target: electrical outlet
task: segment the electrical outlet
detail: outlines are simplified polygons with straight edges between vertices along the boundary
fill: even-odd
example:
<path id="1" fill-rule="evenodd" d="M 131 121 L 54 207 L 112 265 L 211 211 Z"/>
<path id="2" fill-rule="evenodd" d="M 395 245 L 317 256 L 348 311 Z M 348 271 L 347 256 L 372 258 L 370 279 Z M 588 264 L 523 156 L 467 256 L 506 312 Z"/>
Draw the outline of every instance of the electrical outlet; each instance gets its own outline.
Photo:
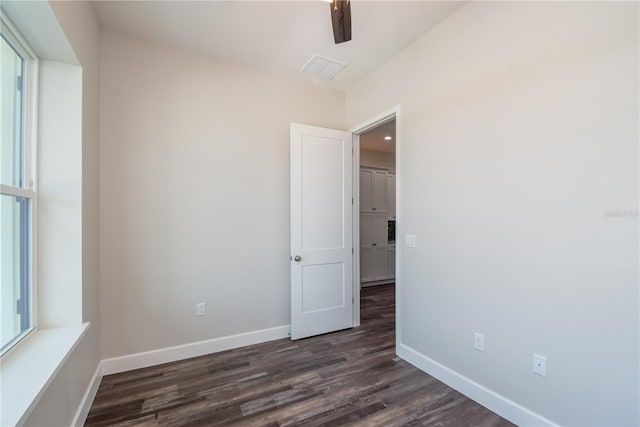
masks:
<path id="1" fill-rule="evenodd" d="M 547 365 L 547 358 L 543 356 L 534 353 L 533 356 L 533 371 L 534 373 L 543 377 L 546 377 Z"/>
<path id="2" fill-rule="evenodd" d="M 205 315 L 206 310 L 205 303 L 198 303 L 196 306 L 196 314 L 197 316 L 201 316 Z"/>
<path id="3" fill-rule="evenodd" d="M 479 351 L 483 352 L 484 350 L 484 335 L 476 332 L 474 336 L 474 348 Z"/>

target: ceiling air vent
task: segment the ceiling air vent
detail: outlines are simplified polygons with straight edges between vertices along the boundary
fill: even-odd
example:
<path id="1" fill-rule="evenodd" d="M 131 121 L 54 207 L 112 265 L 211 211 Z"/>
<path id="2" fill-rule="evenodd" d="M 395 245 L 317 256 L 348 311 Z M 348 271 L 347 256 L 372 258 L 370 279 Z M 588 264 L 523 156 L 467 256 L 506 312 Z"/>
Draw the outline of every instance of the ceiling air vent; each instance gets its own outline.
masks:
<path id="1" fill-rule="evenodd" d="M 328 80 L 332 79 L 341 71 L 345 68 L 347 64 L 339 61 L 316 54 L 314 54 L 301 69 L 301 72 L 314 77 Z"/>

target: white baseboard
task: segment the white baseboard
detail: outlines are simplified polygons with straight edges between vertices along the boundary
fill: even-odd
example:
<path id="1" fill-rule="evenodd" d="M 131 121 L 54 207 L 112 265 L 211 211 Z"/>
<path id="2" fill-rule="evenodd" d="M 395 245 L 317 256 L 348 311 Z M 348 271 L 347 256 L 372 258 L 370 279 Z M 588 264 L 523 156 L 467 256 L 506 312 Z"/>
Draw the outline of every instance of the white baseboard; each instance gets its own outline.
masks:
<path id="1" fill-rule="evenodd" d="M 204 355 L 245 346 L 251 345 L 288 337 L 290 330 L 289 324 L 277 327 L 249 332 L 176 346 L 118 357 L 103 359 L 101 363 L 102 375 L 108 375 L 180 360 Z"/>
<path id="2" fill-rule="evenodd" d="M 520 426 L 557 426 L 559 425 L 546 418 L 477 383 L 455 371 L 435 361 L 413 349 L 403 344 L 397 344 L 397 355 L 416 367 L 439 380 L 506 419 Z"/>
<path id="3" fill-rule="evenodd" d="M 92 378 L 87 388 L 78 408 L 71 424 L 72 427 L 80 427 L 84 425 L 94 399 L 98 390 L 102 377 L 102 362 L 99 362 Z"/>

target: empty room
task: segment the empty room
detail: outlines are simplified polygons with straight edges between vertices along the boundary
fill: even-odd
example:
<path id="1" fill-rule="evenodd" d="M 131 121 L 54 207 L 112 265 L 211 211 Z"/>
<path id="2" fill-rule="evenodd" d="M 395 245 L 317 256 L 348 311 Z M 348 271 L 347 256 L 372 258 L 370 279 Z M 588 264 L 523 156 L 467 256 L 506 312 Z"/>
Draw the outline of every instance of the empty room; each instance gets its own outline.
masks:
<path id="1" fill-rule="evenodd" d="M 369 1 L 365 0 L 235 1 L 3 0 L 0 4 L 1 157 L 0 162 L 0 426 L 218 426 L 640 426 L 640 1 Z"/>

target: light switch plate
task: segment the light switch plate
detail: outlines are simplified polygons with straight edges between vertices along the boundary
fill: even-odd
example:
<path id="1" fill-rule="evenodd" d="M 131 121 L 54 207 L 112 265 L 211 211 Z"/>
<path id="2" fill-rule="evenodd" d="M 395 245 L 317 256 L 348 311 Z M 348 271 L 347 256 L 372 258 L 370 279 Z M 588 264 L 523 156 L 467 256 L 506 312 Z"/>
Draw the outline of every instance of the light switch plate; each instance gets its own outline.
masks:
<path id="1" fill-rule="evenodd" d="M 405 234 L 405 246 L 408 247 L 416 247 L 416 235 L 414 234 Z"/>
<path id="2" fill-rule="evenodd" d="M 474 335 L 474 348 L 479 351 L 483 352 L 484 350 L 484 335 L 476 332 Z"/>
<path id="3" fill-rule="evenodd" d="M 196 315 L 199 316 L 204 316 L 206 311 L 206 308 L 205 303 L 200 303 L 196 304 Z"/>

